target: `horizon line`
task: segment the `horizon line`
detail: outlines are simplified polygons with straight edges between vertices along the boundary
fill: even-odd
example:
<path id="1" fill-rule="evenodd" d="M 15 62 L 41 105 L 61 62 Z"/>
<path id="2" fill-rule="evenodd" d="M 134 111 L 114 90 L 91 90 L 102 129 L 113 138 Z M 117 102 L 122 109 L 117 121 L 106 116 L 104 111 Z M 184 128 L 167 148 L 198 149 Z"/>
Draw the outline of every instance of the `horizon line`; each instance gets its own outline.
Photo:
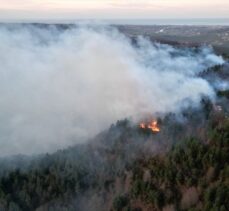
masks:
<path id="1" fill-rule="evenodd" d="M 216 25 L 229 26 L 229 18 L 140 18 L 136 19 L 132 18 L 107 18 L 101 19 L 91 18 L 85 19 L 87 18 L 68 19 L 56 18 L 48 18 L 50 19 L 42 18 L 36 18 L 32 19 L 32 18 L 28 19 L 26 18 L 24 19 L 0 19 L 0 23 L 3 24 L 8 24 L 6 23 L 13 24 L 17 24 L 21 23 L 21 24 L 25 23 L 30 24 L 63 24 L 74 24 L 87 22 L 103 24 L 120 25 Z"/>

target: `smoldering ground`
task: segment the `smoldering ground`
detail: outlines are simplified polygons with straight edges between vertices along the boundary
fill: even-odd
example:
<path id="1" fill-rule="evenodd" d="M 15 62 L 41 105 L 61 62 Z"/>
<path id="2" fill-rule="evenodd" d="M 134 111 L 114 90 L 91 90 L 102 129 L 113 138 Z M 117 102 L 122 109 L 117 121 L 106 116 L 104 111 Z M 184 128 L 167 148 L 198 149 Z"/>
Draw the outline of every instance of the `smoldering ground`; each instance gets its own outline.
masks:
<path id="1" fill-rule="evenodd" d="M 212 66 L 223 63 L 223 59 L 215 54 L 211 48 L 204 47 L 197 50 L 189 49 L 177 49 L 171 46 L 152 43 L 146 39 L 141 37 L 137 40 L 136 46 L 131 44 L 131 40 L 112 27 L 90 26 L 72 26 L 65 31 L 55 26 L 15 25 L 1 25 L 0 30 L 0 111 L 0 156 L 16 154 L 30 154 L 53 151 L 83 141 L 108 127 L 112 123 L 127 116 L 137 120 L 147 114 L 164 114 L 168 112 L 178 113 L 184 108 L 190 106 L 197 107 L 201 100 L 202 96 L 206 96 L 213 100 L 215 95 L 212 87 L 207 81 L 198 76 L 201 72 Z"/>

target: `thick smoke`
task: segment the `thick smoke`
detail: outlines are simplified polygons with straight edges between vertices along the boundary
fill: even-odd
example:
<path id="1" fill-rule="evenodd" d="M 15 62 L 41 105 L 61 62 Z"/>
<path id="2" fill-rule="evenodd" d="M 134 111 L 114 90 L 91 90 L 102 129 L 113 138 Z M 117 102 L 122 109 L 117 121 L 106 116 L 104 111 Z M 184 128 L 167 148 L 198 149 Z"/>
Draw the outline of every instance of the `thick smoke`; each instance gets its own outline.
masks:
<path id="1" fill-rule="evenodd" d="M 30 154 L 51 151 L 80 142 L 104 129 L 117 120 L 129 117 L 136 119 L 140 118 L 147 114 L 163 114 L 169 112 L 178 112 L 183 108 L 189 106 L 197 106 L 204 95 L 214 100 L 214 92 L 208 82 L 197 76 L 203 71 L 212 66 L 223 62 L 222 58 L 215 55 L 207 46 L 199 50 L 179 50 L 167 45 L 156 44 L 140 37 L 135 44 L 131 44 L 131 40 L 110 27 L 71 27 L 71 29 L 65 30 L 51 26 L 44 27 L 40 26 L 24 25 L 11 26 L 1 25 L 0 30 L 0 111 L 0 152 L 1 156 L 21 153 Z"/>

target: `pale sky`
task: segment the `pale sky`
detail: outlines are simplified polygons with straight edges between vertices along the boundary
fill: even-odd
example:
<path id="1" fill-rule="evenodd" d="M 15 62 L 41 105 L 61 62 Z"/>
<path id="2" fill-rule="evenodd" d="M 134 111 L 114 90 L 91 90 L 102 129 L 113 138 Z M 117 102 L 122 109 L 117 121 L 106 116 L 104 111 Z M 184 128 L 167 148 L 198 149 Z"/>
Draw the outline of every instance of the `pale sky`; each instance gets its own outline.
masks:
<path id="1" fill-rule="evenodd" d="M 60 20 L 73 19 L 148 19 L 179 18 L 183 19 L 198 18 L 229 18 L 229 0 L 0 0 L 0 20 L 31 20 L 56 19 Z"/>

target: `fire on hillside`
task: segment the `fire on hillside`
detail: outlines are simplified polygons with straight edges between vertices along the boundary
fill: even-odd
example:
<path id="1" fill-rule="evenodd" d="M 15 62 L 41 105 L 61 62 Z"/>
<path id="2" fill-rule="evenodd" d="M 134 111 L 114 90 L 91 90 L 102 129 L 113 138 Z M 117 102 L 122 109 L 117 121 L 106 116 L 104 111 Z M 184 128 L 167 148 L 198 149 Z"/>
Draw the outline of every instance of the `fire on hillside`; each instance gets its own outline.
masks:
<path id="1" fill-rule="evenodd" d="M 157 133 L 160 132 L 160 129 L 157 121 L 155 120 L 153 120 L 147 123 L 143 123 L 143 122 L 139 124 L 139 127 L 142 129 L 148 129 L 152 131 L 153 133 Z"/>

